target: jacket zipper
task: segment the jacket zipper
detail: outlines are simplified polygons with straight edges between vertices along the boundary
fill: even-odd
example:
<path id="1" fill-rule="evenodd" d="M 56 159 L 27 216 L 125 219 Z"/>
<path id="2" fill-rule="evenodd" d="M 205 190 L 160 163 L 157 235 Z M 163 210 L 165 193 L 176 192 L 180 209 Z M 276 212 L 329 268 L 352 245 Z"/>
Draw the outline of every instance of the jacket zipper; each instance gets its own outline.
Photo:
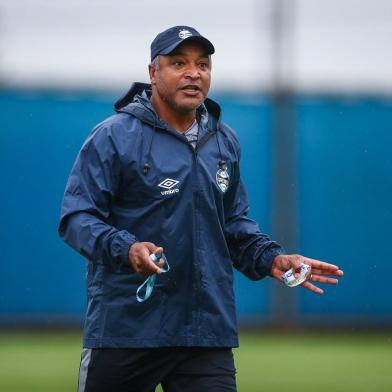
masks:
<path id="1" fill-rule="evenodd" d="M 198 340 L 200 339 L 201 317 L 201 264 L 199 256 L 198 245 L 200 243 L 199 226 L 199 216 L 198 218 L 199 211 L 200 195 L 199 197 L 200 189 L 197 166 L 198 164 L 198 156 L 197 145 L 195 149 L 190 145 L 190 147 L 193 151 L 193 173 L 192 180 L 193 200 L 194 240 L 194 261 L 195 279 L 193 284 L 195 297 L 195 307 L 194 311 L 195 319 L 195 333 Z"/>
<path id="2" fill-rule="evenodd" d="M 199 256 L 198 245 L 200 242 L 199 214 L 200 204 L 200 182 L 198 176 L 198 151 L 214 133 L 212 130 L 208 130 L 204 136 L 197 142 L 195 148 L 188 142 L 193 154 L 193 170 L 192 181 L 193 193 L 194 229 L 194 266 L 196 274 L 194 287 L 195 293 L 195 322 L 196 336 L 199 341 L 201 338 L 201 299 L 202 291 L 201 293 L 202 283 L 202 261 Z"/>

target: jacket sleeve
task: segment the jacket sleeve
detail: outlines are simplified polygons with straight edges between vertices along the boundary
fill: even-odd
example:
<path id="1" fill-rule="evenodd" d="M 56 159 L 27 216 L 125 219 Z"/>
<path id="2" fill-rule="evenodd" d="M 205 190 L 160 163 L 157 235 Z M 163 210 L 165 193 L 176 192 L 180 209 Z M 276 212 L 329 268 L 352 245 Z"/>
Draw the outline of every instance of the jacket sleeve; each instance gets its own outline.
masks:
<path id="1" fill-rule="evenodd" d="M 234 267 L 252 280 L 259 280 L 270 274 L 273 260 L 277 255 L 286 253 L 282 247 L 260 231 L 258 224 L 247 216 L 249 209 L 247 193 L 246 189 L 240 177 L 239 160 L 240 152 L 238 147 L 237 153 L 238 159 L 233 171 L 233 176 L 232 181 L 225 199 L 225 236 Z"/>
<path id="2" fill-rule="evenodd" d="M 99 127 L 92 132 L 82 147 L 74 164 L 66 187 L 62 205 L 60 221 L 58 230 L 61 238 L 73 248 L 92 262 L 114 266 L 129 265 L 128 256 L 129 248 L 136 240 L 135 236 L 124 230 L 119 230 L 109 224 L 111 203 L 119 188 L 121 176 L 121 164 L 119 155 L 116 150 L 111 128 Z"/>

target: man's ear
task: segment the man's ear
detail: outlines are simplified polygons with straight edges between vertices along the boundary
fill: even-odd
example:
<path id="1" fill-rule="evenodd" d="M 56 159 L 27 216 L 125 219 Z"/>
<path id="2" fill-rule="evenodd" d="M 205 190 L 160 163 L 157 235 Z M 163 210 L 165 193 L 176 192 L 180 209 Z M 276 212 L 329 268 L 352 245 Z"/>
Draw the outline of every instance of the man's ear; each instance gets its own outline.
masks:
<path id="1" fill-rule="evenodd" d="M 156 70 L 154 66 L 151 64 L 149 64 L 148 67 L 150 79 L 151 85 L 155 85 L 156 83 L 155 78 L 155 74 Z"/>

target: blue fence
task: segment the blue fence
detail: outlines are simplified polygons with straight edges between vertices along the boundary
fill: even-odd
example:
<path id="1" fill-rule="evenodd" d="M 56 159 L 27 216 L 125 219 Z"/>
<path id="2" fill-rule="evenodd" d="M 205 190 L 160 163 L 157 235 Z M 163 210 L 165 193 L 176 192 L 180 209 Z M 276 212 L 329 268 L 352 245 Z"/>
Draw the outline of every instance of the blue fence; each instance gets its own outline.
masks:
<path id="1" fill-rule="evenodd" d="M 392 154 L 392 99 L 348 98 L 312 96 L 295 98 L 295 121 L 298 185 L 296 234 L 298 239 L 298 252 L 338 264 L 347 272 L 339 287 L 327 287 L 325 297 L 316 296 L 301 289 L 293 291 L 298 320 L 305 323 L 320 322 L 330 325 L 349 324 L 392 325 L 392 303 L 389 285 L 391 258 L 389 242 L 391 236 Z M 3 183 L 0 194 L 0 242 L 0 324 L 34 323 L 44 324 L 81 322 L 85 309 L 85 260 L 60 241 L 57 234 L 57 225 L 61 200 L 67 177 L 79 148 L 92 127 L 112 112 L 113 94 L 4 91 L 0 94 L 1 129 L 0 134 L 0 165 Z M 267 97 L 222 95 L 217 97 L 223 108 L 224 120 L 236 129 L 242 142 L 242 172 L 249 191 L 252 216 L 259 222 L 263 231 L 270 232 L 272 226 L 270 212 L 273 195 L 271 189 L 273 154 L 280 153 L 272 150 L 273 101 Z M 272 296 L 286 289 L 269 279 L 259 282 L 251 282 L 236 273 L 235 286 L 240 321 L 252 320 L 263 323 L 274 316 Z"/>

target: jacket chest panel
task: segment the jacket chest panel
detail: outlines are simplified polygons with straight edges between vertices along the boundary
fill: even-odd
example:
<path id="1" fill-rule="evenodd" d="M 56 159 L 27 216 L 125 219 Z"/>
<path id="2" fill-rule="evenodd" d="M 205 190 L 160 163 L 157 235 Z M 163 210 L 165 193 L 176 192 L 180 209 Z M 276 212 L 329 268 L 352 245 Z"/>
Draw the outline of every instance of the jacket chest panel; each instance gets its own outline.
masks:
<path id="1" fill-rule="evenodd" d="M 146 205 L 152 201 L 180 202 L 184 197 L 189 198 L 192 194 L 207 198 L 210 202 L 221 203 L 225 194 L 229 187 L 232 169 L 232 162 L 227 151 L 219 151 L 214 138 L 210 139 L 197 154 L 184 141 L 176 140 L 172 135 L 155 135 L 150 147 L 148 143 L 138 146 L 138 155 L 126 169 L 119 198 L 121 204 L 135 206 Z M 220 160 L 225 160 L 224 173 L 219 165 Z M 148 171 L 143 170 L 148 163 Z"/>

